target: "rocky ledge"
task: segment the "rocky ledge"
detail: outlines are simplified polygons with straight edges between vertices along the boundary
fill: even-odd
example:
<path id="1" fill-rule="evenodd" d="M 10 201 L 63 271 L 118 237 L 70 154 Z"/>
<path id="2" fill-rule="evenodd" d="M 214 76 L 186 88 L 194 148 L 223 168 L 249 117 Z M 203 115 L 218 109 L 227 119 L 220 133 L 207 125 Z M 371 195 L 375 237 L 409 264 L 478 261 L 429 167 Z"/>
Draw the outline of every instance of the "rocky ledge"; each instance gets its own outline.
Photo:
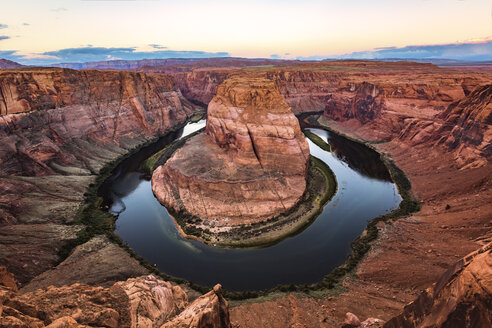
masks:
<path id="1" fill-rule="evenodd" d="M 180 287 L 159 279 L 152 275 L 133 278 L 118 282 L 108 288 L 91 286 L 78 283 L 68 286 L 57 287 L 53 286 L 22 294 L 18 293 L 13 276 L 6 272 L 4 267 L 0 267 L 0 327 L 48 327 L 52 328 L 91 327 L 159 327 L 163 328 L 174 327 L 198 328 L 203 327 L 217 327 L 226 328 L 231 327 L 229 319 L 228 303 L 221 294 L 221 286 L 217 285 L 209 292 L 190 302 L 184 290 Z"/>
<path id="2" fill-rule="evenodd" d="M 154 171 L 152 179 L 153 192 L 161 203 L 177 212 L 186 213 L 201 219 L 202 228 L 223 230 L 235 225 L 252 224 L 268 220 L 292 209 L 299 201 L 305 192 L 309 157 L 309 147 L 296 118 L 272 81 L 258 78 L 232 78 L 227 80 L 219 87 L 217 95 L 208 106 L 208 117 L 206 132 L 193 137 L 164 164 Z"/>

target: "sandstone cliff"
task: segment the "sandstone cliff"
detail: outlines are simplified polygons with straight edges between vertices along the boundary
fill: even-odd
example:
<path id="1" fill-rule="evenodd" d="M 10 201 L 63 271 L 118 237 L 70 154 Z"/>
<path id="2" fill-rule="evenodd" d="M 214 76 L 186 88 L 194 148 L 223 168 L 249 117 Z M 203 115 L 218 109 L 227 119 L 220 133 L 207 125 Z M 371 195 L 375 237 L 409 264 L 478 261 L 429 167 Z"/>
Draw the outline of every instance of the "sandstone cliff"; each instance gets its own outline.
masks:
<path id="1" fill-rule="evenodd" d="M 450 268 L 432 287 L 427 289 L 413 302 L 407 305 L 400 315 L 390 320 L 385 324 L 383 328 L 412 327 L 454 327 L 458 328 L 475 327 L 492 327 L 492 242 L 468 255 Z"/>
<path id="2" fill-rule="evenodd" d="M 459 167 L 472 167 L 485 165 L 492 154 L 492 84 L 479 86 L 465 97 L 458 101 L 449 105 L 447 109 L 439 114 L 435 120 L 412 120 L 401 133 L 399 138 L 413 145 L 429 144 L 444 145 L 446 149 L 454 153 Z"/>
<path id="3" fill-rule="evenodd" d="M 213 226 L 227 226 L 261 221 L 275 216 L 290 209 L 299 201 L 305 190 L 309 151 L 307 142 L 300 129 L 298 122 L 273 82 L 265 79 L 240 78 L 226 80 L 219 88 L 217 95 L 209 104 L 206 133 L 192 138 L 163 165 L 155 170 L 152 179 L 152 188 L 159 201 L 178 212 L 183 211 L 206 220 L 208 226 L 210 220 L 214 220 Z"/>
<path id="4" fill-rule="evenodd" d="M 75 171 L 86 174 L 97 171 L 100 166 L 93 162 L 94 157 L 102 155 L 97 152 L 105 149 L 114 152 L 116 147 L 129 148 L 136 138 L 152 138 L 163 133 L 176 124 L 185 120 L 193 111 L 193 106 L 183 98 L 171 78 L 164 75 L 148 75 L 141 73 L 117 72 L 77 71 L 62 69 L 24 69 L 26 70 L 0 72 L 0 110 L 3 117 L 0 117 L 0 137 L 3 141 L 0 147 L 0 174 L 37 175 L 58 172 L 64 173 Z M 27 115 L 23 112 L 32 112 Z M 21 113 L 16 115 L 5 114 Z"/>
<path id="5" fill-rule="evenodd" d="M 15 289 L 6 286 L 0 282 L 0 326 L 5 328 L 24 327 L 48 327 L 52 328 L 69 327 L 110 327 L 119 328 L 176 327 L 199 328 L 211 327 L 226 328 L 230 327 L 227 301 L 222 297 L 220 285 L 215 286 L 213 290 L 191 302 L 182 288 L 149 275 L 118 282 L 108 288 L 96 287 L 80 284 L 58 287 L 50 287 L 19 295 Z"/>

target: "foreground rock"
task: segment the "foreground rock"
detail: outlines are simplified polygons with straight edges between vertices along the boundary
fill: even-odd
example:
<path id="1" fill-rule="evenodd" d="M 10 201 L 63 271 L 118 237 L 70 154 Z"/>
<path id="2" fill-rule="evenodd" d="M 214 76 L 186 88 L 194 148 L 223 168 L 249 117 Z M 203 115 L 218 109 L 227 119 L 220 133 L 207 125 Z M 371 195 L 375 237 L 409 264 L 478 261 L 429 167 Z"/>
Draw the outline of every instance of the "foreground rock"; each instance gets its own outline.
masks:
<path id="1" fill-rule="evenodd" d="M 186 294 L 180 287 L 158 279 L 154 276 L 150 275 L 116 283 L 109 288 L 95 287 L 82 284 L 74 284 L 70 286 L 52 287 L 18 295 L 15 289 L 7 287 L 0 280 L 0 327 L 60 327 L 177 327 L 198 328 L 207 327 L 226 328 L 230 327 L 227 301 L 222 297 L 220 285 L 215 286 L 213 290 L 190 303 Z"/>
<path id="2" fill-rule="evenodd" d="M 383 328 L 412 327 L 492 327 L 492 242 L 468 255 L 450 268 L 432 287 L 425 290 L 416 300 L 405 307 L 402 313 L 385 324 Z"/>
<path id="3" fill-rule="evenodd" d="M 309 156 L 309 148 L 298 122 L 273 82 L 265 79 L 234 78 L 226 81 L 220 86 L 217 95 L 209 105 L 206 132 L 192 138 L 165 163 L 154 171 L 152 179 L 152 188 L 158 200 L 175 211 L 187 213 L 204 220 L 204 229 L 260 222 L 276 216 L 291 209 L 301 198 L 305 190 Z"/>

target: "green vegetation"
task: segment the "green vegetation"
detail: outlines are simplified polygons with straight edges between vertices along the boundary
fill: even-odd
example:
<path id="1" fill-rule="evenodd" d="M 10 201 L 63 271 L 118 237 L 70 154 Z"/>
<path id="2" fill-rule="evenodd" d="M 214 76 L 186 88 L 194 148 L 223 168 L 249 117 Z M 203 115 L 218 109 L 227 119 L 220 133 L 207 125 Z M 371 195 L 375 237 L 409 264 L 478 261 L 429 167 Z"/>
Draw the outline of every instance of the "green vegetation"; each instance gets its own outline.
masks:
<path id="1" fill-rule="evenodd" d="M 305 136 L 322 149 L 329 152 L 331 151 L 330 145 L 327 143 L 320 137 L 314 133 L 308 130 L 304 130 L 303 133 L 304 131 Z"/>
<path id="2" fill-rule="evenodd" d="M 192 123 L 196 123 L 204 118 L 204 117 L 206 113 L 205 111 L 199 111 L 201 112 L 196 112 L 191 118 L 189 121 Z"/>

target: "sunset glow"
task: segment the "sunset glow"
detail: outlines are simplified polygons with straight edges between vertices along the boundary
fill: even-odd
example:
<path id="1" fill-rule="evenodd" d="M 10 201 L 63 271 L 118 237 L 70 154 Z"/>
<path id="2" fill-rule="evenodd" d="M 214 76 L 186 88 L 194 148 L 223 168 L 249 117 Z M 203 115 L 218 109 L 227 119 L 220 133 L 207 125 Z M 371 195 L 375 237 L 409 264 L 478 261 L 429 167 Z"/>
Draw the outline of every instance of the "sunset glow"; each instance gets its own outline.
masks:
<path id="1" fill-rule="evenodd" d="M 468 40 L 474 42 L 490 42 L 492 33 L 491 1 L 487 0 L 453 1 L 436 0 L 398 1 L 379 0 L 373 1 L 352 0 L 346 1 L 325 1 L 311 0 L 301 1 L 201 1 L 189 0 L 177 1 L 155 0 L 142 1 L 17 0 L 3 2 L 0 23 L 0 55 L 15 54 L 20 61 L 41 60 L 52 62 L 67 60 L 54 53 L 60 49 L 90 47 L 130 47 L 139 52 L 150 52 L 158 49 L 149 45 L 159 45 L 161 50 L 190 51 L 201 51 L 209 53 L 225 52 L 230 56 L 251 57 L 269 57 L 273 55 L 283 58 L 291 58 L 317 56 L 333 56 L 385 47 L 400 47 L 415 45 L 449 44 Z M 114 59 L 119 57 L 108 54 L 106 59 Z"/>

